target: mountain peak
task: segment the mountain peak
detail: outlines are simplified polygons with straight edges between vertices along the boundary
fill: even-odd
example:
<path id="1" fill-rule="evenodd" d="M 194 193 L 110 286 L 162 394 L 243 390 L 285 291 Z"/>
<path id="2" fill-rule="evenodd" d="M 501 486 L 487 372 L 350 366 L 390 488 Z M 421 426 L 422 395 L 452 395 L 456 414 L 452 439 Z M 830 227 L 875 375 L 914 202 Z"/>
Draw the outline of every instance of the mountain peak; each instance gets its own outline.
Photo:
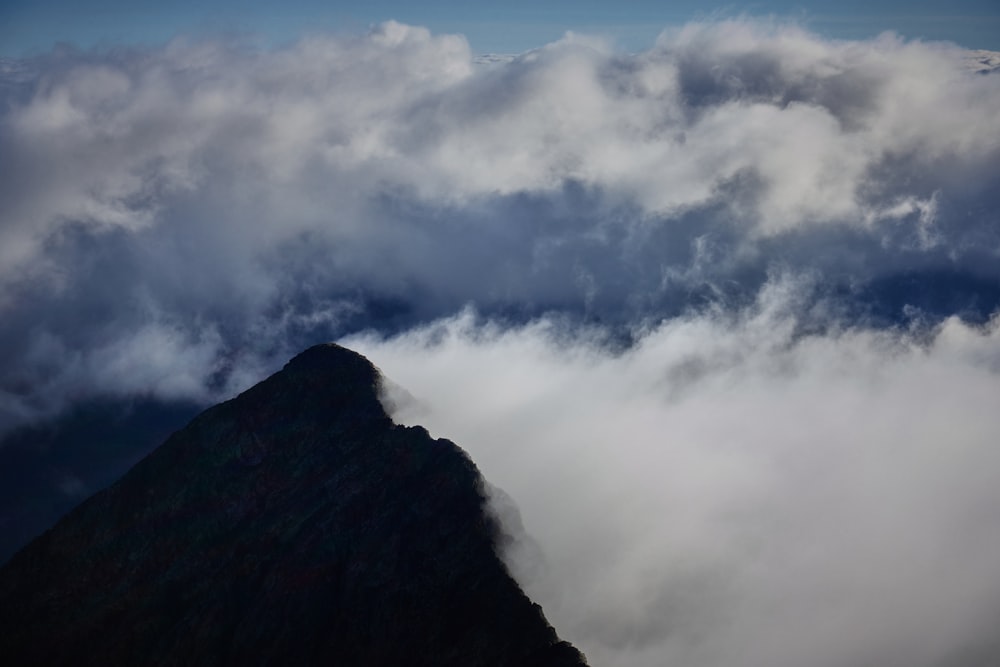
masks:
<path id="1" fill-rule="evenodd" d="M 306 371 L 324 375 L 333 380 L 363 383 L 377 380 L 380 374 L 377 368 L 365 357 L 336 343 L 330 342 L 315 345 L 298 354 L 285 364 L 284 371 Z"/>
<path id="2" fill-rule="evenodd" d="M 205 411 L 110 487 L 90 498 L 0 568 L 0 651 L 9 665 L 199 664 L 490 665 L 584 665 L 583 656 L 559 638 L 510 576 L 495 550 L 501 527 L 487 511 L 482 479 L 468 456 L 451 441 L 433 439 L 423 428 L 394 425 L 377 399 L 381 374 L 367 359 L 336 344 L 314 346 L 292 359 L 281 371 L 233 399 Z"/>
<path id="3" fill-rule="evenodd" d="M 259 395 L 270 401 L 275 401 L 284 410 L 290 410 L 294 413 L 316 408 L 316 402 L 341 410 L 350 409 L 352 418 L 388 419 L 379 399 L 379 391 L 382 380 L 381 372 L 365 357 L 335 343 L 326 343 L 310 347 L 290 360 L 280 372 L 245 392 L 239 398 L 246 401 Z M 296 408 L 289 398 L 303 402 Z"/>

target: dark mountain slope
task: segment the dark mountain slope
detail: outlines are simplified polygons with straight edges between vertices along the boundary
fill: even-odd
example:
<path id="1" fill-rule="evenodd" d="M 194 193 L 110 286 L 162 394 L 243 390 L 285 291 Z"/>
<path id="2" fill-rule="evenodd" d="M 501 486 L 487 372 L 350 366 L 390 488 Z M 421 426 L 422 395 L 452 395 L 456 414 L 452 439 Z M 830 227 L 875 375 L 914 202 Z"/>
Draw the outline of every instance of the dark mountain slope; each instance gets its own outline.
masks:
<path id="1" fill-rule="evenodd" d="M 521 592 L 495 553 L 500 528 L 484 510 L 483 483 L 473 463 L 453 442 L 432 439 L 423 428 L 393 425 L 377 398 L 378 372 L 365 358 L 332 344 L 308 349 L 278 373 L 234 399 L 202 413 L 108 489 L 92 497 L 17 554 L 0 571 L 0 653 L 7 665 L 463 665 L 583 665 L 582 655 L 558 639 L 538 608 Z"/>

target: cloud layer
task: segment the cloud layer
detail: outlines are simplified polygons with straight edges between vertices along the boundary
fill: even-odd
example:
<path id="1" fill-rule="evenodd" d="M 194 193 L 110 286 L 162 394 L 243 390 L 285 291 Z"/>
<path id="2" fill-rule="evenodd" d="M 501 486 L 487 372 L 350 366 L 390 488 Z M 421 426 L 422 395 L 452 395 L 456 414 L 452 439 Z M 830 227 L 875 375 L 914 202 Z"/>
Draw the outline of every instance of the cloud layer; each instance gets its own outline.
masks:
<path id="1" fill-rule="evenodd" d="M 642 333 L 634 347 L 610 352 L 599 330 L 570 330 L 546 319 L 519 328 L 501 328 L 467 313 L 387 340 L 372 336 L 347 340 L 418 398 L 400 403 L 395 416 L 462 443 L 489 479 L 518 503 L 528 537 L 508 553 L 513 570 L 566 638 L 580 646 L 594 664 L 613 666 L 862 665 L 992 665 L 1000 656 L 994 625 L 1000 609 L 1000 453 L 995 399 L 1000 395 L 1000 325 L 977 328 L 951 318 L 929 335 L 848 329 L 835 334 L 798 336 L 793 305 L 798 287 L 785 281 L 766 288 L 757 304 L 737 315 L 713 313 L 667 321 Z"/>
<path id="2" fill-rule="evenodd" d="M 708 301 L 747 302 L 774 270 L 819 273 L 821 283 L 849 293 L 912 270 L 959 272 L 991 287 L 997 284 L 1000 77 L 975 75 L 962 65 L 963 53 L 945 44 L 906 43 L 890 35 L 871 42 L 828 42 L 790 25 L 732 21 L 666 31 L 654 47 L 638 54 L 615 53 L 596 41 L 574 36 L 498 65 L 475 66 L 465 40 L 389 22 L 365 36 L 309 39 L 281 51 L 260 51 L 234 43 L 178 41 L 154 50 L 56 51 L 31 61 L 5 62 L 0 73 L 0 309 L 6 324 L 0 336 L 0 428 L 53 410 L 86 392 L 135 393 L 214 400 L 246 385 L 304 344 L 368 326 L 390 331 L 454 313 L 466 304 L 519 320 L 555 310 L 592 320 L 627 322 L 673 315 Z"/>
<path id="3" fill-rule="evenodd" d="M 995 399 L 1000 393 L 1000 219 L 1000 76 L 969 69 L 968 54 L 948 44 L 906 42 L 890 35 L 863 42 L 827 41 L 789 24 L 729 20 L 668 30 L 646 52 L 618 54 L 599 41 L 577 35 L 508 60 L 475 62 L 464 39 L 388 22 L 363 36 L 317 37 L 271 52 L 223 41 L 177 42 L 155 49 L 57 50 L 33 60 L 0 62 L 0 433 L 95 398 L 213 402 L 256 382 L 307 344 L 345 337 L 418 399 L 398 413 L 460 443 L 520 508 L 528 535 L 510 553 L 512 566 L 565 635 L 603 665 L 847 665 L 996 665 L 995 619 L 1000 612 L 999 469 Z"/>

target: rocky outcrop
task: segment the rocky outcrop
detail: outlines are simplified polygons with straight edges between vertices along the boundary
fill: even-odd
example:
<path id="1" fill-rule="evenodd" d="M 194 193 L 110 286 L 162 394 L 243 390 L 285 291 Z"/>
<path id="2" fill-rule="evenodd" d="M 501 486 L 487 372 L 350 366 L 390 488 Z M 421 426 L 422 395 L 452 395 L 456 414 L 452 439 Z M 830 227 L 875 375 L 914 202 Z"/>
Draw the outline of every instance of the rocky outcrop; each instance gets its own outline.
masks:
<path id="1" fill-rule="evenodd" d="M 308 349 L 276 374 L 232 400 L 205 411 L 109 488 L 95 495 L 14 556 L 0 571 L 0 652 L 6 665 L 307 665 L 564 666 L 586 664 L 578 651 L 557 637 L 538 607 L 523 594 L 496 554 L 501 528 L 485 510 L 483 483 L 472 461 L 452 442 L 431 438 L 423 428 L 395 425 L 378 400 L 379 373 L 365 358 L 336 345 L 323 345 Z"/>

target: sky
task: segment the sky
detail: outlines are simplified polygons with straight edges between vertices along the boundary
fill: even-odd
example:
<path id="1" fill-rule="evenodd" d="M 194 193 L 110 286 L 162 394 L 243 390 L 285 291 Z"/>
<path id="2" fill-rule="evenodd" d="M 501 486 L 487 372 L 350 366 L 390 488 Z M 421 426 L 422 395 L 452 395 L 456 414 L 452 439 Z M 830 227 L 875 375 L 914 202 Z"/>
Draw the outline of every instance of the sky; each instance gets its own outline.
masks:
<path id="1" fill-rule="evenodd" d="M 334 339 L 366 355 L 383 371 L 393 416 L 465 447 L 492 486 L 491 503 L 513 535 L 506 563 L 560 632 L 599 665 L 988 667 L 1000 663 L 1000 530 L 1000 315 L 1000 56 L 967 51 L 992 44 L 967 35 L 954 43 L 916 39 L 903 20 L 849 39 L 800 14 L 777 19 L 692 10 L 631 45 L 616 41 L 609 26 L 645 23 L 644 9 L 624 3 L 574 20 L 603 28 L 566 34 L 564 22 L 510 5 L 503 15 L 476 14 L 486 27 L 543 25 L 520 44 L 477 42 L 474 22 L 433 4 L 412 15 L 308 21 L 272 21 L 264 42 L 233 38 L 228 15 L 118 16 L 112 3 L 83 17 L 51 4 L 7 5 L 5 25 L 36 26 L 0 65 L 0 514 L 6 554 L 78 501 L 107 484 L 197 410 L 245 390 L 309 345 Z M 954 6 L 983 26 L 995 19 L 985 4 Z M 909 3 L 913 14 L 939 12 L 934 4 Z M 490 51 L 520 54 L 487 62 L 475 56 Z M 842 22 L 864 21 L 870 2 Z"/>
<path id="2" fill-rule="evenodd" d="M 745 2 L 711 4 L 693 0 L 658 2 L 650 0 L 625 0 L 614 2 L 556 0 L 542 3 L 517 0 L 501 3 L 474 3 L 443 0 L 416 3 L 385 0 L 358 2 L 294 0 L 278 3 L 263 0 L 198 2 L 185 0 L 170 3 L 148 0 L 6 0 L 0 8 L 0 56 L 21 57 L 49 49 L 56 42 L 69 42 L 85 47 L 123 43 L 161 43 L 179 35 L 239 34 L 269 45 L 285 44 L 307 34 L 321 32 L 355 33 L 389 20 L 425 26 L 436 32 L 453 32 L 465 35 L 476 53 L 518 53 L 561 38 L 568 31 L 602 35 L 628 51 L 649 47 L 664 27 L 717 16 L 772 16 L 797 19 L 822 35 L 844 39 L 869 38 L 889 29 L 913 39 L 953 41 L 968 48 L 1000 50 L 1000 8 L 994 0 L 900 0 L 821 2 L 816 0 Z"/>

